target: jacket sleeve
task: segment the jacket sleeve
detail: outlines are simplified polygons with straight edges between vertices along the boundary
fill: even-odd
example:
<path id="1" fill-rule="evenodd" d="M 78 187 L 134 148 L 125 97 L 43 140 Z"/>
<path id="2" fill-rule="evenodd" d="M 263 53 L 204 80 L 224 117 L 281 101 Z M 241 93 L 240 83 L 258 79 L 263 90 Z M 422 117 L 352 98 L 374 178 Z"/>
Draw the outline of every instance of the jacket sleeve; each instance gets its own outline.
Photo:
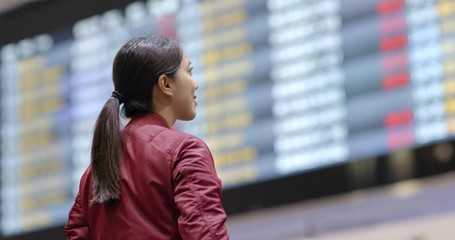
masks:
<path id="1" fill-rule="evenodd" d="M 184 240 L 226 240 L 230 238 L 225 227 L 226 215 L 221 203 L 221 181 L 217 176 L 212 156 L 207 146 L 199 139 L 195 137 L 187 137 L 180 145 L 174 165 L 173 173 L 174 183 L 175 202 L 180 213 L 178 221 L 179 229 L 181 235 Z"/>
<path id="2" fill-rule="evenodd" d="M 71 209 L 69 213 L 69 217 L 68 222 L 64 228 L 68 240 L 91 240 L 89 228 L 85 218 L 84 213 L 82 206 L 80 194 L 79 193 L 76 197 L 75 202 Z"/>

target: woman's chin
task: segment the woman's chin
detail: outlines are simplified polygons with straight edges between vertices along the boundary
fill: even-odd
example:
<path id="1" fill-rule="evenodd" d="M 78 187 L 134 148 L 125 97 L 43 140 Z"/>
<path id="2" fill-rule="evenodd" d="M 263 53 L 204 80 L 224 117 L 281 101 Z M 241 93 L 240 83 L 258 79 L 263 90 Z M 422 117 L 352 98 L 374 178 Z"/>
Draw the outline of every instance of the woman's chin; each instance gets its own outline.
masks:
<path id="1" fill-rule="evenodd" d="M 194 120 L 196 116 L 196 112 L 194 112 L 194 113 L 183 116 L 179 118 L 179 120 L 184 121 L 189 121 Z"/>

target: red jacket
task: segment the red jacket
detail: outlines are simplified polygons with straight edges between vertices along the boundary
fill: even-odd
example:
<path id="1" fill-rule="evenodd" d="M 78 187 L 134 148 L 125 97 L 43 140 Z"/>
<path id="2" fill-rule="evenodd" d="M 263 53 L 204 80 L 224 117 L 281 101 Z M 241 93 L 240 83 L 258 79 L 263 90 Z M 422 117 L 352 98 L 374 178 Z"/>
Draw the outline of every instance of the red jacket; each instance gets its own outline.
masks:
<path id="1" fill-rule="evenodd" d="M 115 240 L 166 240 L 189 239 L 200 240 L 211 239 L 229 239 L 225 226 L 226 215 L 221 202 L 221 183 L 216 174 L 213 160 L 210 152 L 206 145 L 199 139 L 193 136 L 177 131 L 168 128 L 164 119 L 155 113 L 133 118 L 122 131 L 122 141 L 124 145 L 124 153 L 121 163 L 121 193 L 120 200 L 112 203 L 90 206 L 89 202 L 92 197 L 92 172 L 90 167 L 86 170 L 81 179 L 79 192 L 69 215 L 69 219 L 65 229 L 68 239 Z"/>

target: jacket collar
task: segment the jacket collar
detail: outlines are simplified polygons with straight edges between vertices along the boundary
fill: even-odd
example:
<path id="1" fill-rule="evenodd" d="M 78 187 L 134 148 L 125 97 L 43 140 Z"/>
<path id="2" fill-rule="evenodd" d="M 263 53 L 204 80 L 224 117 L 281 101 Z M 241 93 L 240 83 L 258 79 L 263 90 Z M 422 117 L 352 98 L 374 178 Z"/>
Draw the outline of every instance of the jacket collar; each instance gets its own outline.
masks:
<path id="1" fill-rule="evenodd" d="M 156 125 L 167 128 L 170 128 L 167 123 L 165 119 L 160 115 L 156 113 L 148 113 L 146 114 L 142 114 L 132 117 L 131 121 L 126 125 L 128 125 L 134 123 L 142 124 L 146 125 L 149 124 Z"/>

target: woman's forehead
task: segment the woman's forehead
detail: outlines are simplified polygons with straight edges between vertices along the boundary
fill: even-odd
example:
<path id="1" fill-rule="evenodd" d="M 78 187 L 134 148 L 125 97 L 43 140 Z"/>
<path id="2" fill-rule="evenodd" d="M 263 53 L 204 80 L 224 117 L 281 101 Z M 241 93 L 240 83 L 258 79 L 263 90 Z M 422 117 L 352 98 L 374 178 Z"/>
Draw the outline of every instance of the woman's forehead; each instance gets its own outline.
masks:
<path id="1" fill-rule="evenodd" d="M 191 65 L 191 62 L 187 55 L 184 53 L 182 59 L 181 65 L 187 66 Z"/>

